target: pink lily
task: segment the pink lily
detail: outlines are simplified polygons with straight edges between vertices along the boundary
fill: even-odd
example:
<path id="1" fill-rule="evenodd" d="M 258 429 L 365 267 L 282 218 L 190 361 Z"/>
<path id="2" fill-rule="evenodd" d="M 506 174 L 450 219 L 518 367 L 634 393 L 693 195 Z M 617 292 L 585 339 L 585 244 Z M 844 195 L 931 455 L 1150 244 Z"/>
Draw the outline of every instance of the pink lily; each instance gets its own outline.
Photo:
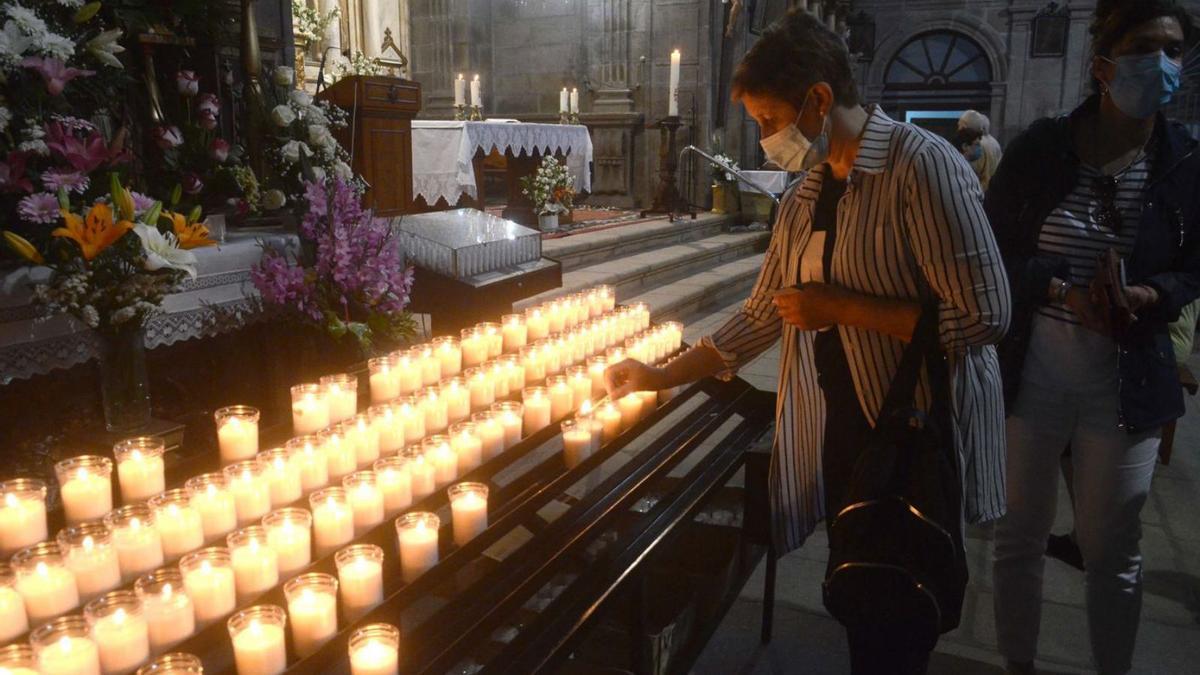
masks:
<path id="1" fill-rule="evenodd" d="M 65 130 L 59 122 L 50 122 L 45 125 L 46 135 L 46 145 L 74 168 L 88 174 L 112 158 L 101 134 L 97 131 L 92 131 L 85 140 Z"/>
<path id="2" fill-rule="evenodd" d="M 63 61 L 52 57 L 27 57 L 21 61 L 21 66 L 35 70 L 40 74 L 46 86 L 48 92 L 53 96 L 61 95 L 66 84 L 77 77 L 84 77 L 94 75 L 94 71 L 74 68 L 66 66 Z"/>

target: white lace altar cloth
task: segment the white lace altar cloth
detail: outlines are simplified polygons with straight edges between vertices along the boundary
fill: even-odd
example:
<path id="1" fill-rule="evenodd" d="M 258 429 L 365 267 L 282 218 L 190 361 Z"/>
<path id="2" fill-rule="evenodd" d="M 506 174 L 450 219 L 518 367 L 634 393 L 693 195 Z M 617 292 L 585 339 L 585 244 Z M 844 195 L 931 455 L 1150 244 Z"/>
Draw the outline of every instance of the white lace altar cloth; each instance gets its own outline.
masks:
<path id="1" fill-rule="evenodd" d="M 463 193 L 474 199 L 478 192 L 473 160 L 477 150 L 532 154 L 535 150 L 543 153 L 558 152 L 566 154 L 566 164 L 574 178 L 574 187 L 577 192 L 591 192 L 590 166 L 593 158 L 593 146 L 587 126 L 531 123 L 495 120 L 480 122 L 414 120 L 413 124 L 413 195 L 424 197 L 427 204 L 433 205 L 441 198 L 453 206 Z"/>
<path id="2" fill-rule="evenodd" d="M 194 250 L 198 260 L 198 277 L 186 281 L 181 292 L 164 298 L 163 311 L 147 323 L 146 348 L 154 348 L 190 339 L 213 336 L 249 325 L 264 316 L 259 297 L 249 277 L 250 268 L 261 259 L 263 245 L 294 255 L 300 250 L 296 235 L 247 231 L 230 232 L 224 244 Z M 50 315 L 45 309 L 32 303 L 31 284 L 49 278 L 48 268 L 23 268 L 0 275 L 0 384 L 74 366 L 89 361 L 98 354 L 97 336 L 76 318 L 64 314 Z"/>

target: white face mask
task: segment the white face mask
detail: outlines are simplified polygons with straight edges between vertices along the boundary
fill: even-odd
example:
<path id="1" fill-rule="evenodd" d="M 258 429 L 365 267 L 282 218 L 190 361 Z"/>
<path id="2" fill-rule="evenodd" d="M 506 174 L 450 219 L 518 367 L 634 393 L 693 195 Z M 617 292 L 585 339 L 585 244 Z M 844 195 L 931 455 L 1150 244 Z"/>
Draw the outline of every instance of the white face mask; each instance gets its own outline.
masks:
<path id="1" fill-rule="evenodd" d="M 827 160 L 829 152 L 829 120 L 827 115 L 823 116 L 821 132 L 816 139 L 810 141 L 798 127 L 797 123 L 801 117 L 810 95 L 810 90 L 795 121 L 772 135 L 759 142 L 768 160 L 790 172 L 805 171 Z"/>

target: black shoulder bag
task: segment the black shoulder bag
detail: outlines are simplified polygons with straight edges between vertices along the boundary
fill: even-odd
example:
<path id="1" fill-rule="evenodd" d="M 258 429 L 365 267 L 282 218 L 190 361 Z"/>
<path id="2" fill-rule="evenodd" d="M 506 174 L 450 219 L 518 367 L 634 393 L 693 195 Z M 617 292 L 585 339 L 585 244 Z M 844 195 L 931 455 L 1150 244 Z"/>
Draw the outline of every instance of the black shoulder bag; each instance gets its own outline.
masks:
<path id="1" fill-rule="evenodd" d="M 961 482 L 953 433 L 948 367 L 938 341 L 936 302 L 927 302 L 891 385 L 868 445 L 856 463 L 849 491 L 849 505 L 831 516 L 829 572 L 823 586 L 824 605 L 846 628 L 881 631 L 908 636 L 909 644 L 935 646 L 939 635 L 959 625 L 967 575 L 961 528 Z M 929 414 L 915 409 L 915 394 L 923 363 L 928 370 L 933 398 Z"/>

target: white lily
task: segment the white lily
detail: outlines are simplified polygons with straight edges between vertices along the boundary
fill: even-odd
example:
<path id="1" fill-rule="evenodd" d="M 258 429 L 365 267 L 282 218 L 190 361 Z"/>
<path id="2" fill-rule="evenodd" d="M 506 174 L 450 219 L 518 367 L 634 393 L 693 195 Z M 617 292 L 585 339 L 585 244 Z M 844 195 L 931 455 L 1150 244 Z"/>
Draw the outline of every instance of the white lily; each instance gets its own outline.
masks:
<path id="1" fill-rule="evenodd" d="M 124 52 L 125 48 L 116 41 L 123 35 L 122 29 L 112 29 L 100 33 L 86 43 L 85 48 L 100 62 L 113 68 L 123 68 L 123 63 L 114 55 Z"/>
<path id="2" fill-rule="evenodd" d="M 144 268 L 149 271 L 156 271 L 160 269 L 174 269 L 184 271 L 193 279 L 197 276 L 197 258 L 193 252 L 179 248 L 177 240 L 173 234 L 164 234 L 154 227 L 143 224 L 136 224 L 133 231 L 138 236 L 142 243 L 145 256 Z"/>

